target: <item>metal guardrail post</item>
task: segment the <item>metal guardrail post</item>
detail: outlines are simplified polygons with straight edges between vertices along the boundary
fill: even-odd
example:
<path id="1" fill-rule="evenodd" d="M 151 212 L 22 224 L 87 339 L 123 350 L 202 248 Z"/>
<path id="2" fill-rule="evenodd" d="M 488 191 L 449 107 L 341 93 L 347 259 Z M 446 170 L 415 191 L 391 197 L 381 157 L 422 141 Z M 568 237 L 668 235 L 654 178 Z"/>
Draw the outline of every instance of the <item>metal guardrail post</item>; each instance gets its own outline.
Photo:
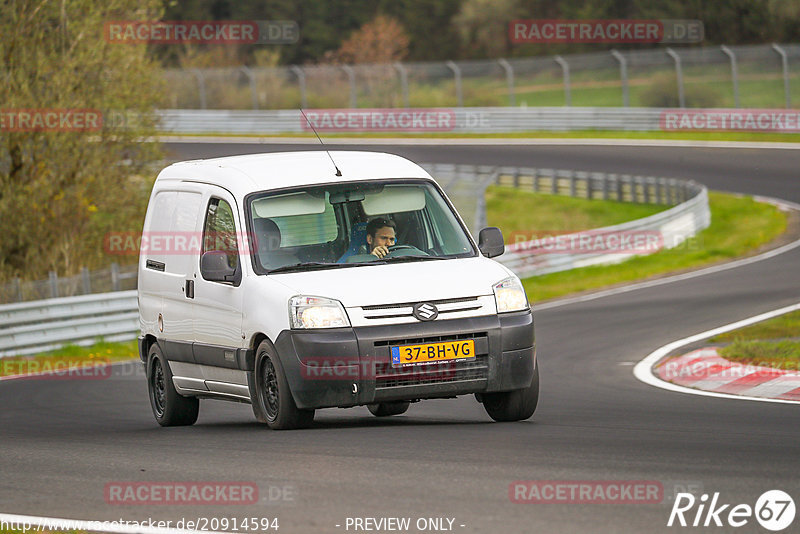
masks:
<path id="1" fill-rule="evenodd" d="M 91 294 L 91 284 L 89 272 L 88 268 L 82 267 L 81 269 L 82 287 L 83 294 Z"/>
<path id="2" fill-rule="evenodd" d="M 675 51 L 668 47 L 665 52 L 674 60 L 677 80 L 678 91 L 679 107 L 686 108 L 683 78 L 682 65 L 681 58 Z"/>
<path id="3" fill-rule="evenodd" d="M 256 80 L 254 75 L 251 69 L 246 66 L 241 66 L 240 69 L 248 78 L 251 91 L 252 109 L 257 110 L 258 108 L 258 101 Z"/>
<path id="4" fill-rule="evenodd" d="M 788 57 L 784 49 L 774 42 L 771 46 L 781 57 L 783 80 L 784 84 L 785 102 L 785 107 L 790 110 L 791 107 L 790 83 L 789 74 Z"/>
<path id="5" fill-rule="evenodd" d="M 306 78 L 305 73 L 301 67 L 294 65 L 289 66 L 289 70 L 295 75 L 298 81 L 298 85 L 300 93 L 301 107 L 306 109 L 308 106 L 307 100 L 306 83 Z"/>
<path id="6" fill-rule="evenodd" d="M 514 77 L 513 67 L 505 58 L 501 58 L 497 60 L 499 65 L 505 70 L 506 78 L 508 87 L 509 97 L 509 106 L 515 106 L 515 100 Z"/>
<path id="7" fill-rule="evenodd" d="M 50 298 L 58 298 L 58 282 L 57 275 L 55 271 L 49 271 L 48 275 L 48 279 L 50 291 Z"/>
<path id="8" fill-rule="evenodd" d="M 562 69 L 563 79 L 565 98 L 565 106 L 570 107 L 571 105 L 571 92 L 570 73 L 569 64 L 560 55 L 554 56 L 554 61 L 560 65 Z"/>
<path id="9" fill-rule="evenodd" d="M 349 108 L 357 108 L 357 92 L 355 80 L 355 73 L 352 67 L 348 65 L 342 65 L 341 68 L 348 76 L 350 91 L 350 101 Z"/>
<path id="10" fill-rule="evenodd" d="M 629 87 L 627 69 L 627 60 L 621 53 L 616 50 L 611 50 L 611 55 L 619 62 L 620 70 L 620 76 L 622 88 L 623 107 L 629 107 L 630 103 L 629 98 Z"/>
<path id="11" fill-rule="evenodd" d="M 446 66 L 453 72 L 455 85 L 457 104 L 458 107 L 463 107 L 463 100 L 462 83 L 461 70 L 455 62 L 451 61 L 447 61 Z"/>
<path id="12" fill-rule="evenodd" d="M 119 291 L 119 265 L 116 263 L 111 263 L 111 275 L 112 291 Z"/>
<path id="13" fill-rule="evenodd" d="M 190 71 L 195 75 L 198 85 L 198 89 L 200 100 L 201 109 L 207 109 L 207 100 L 206 93 L 205 80 L 201 70 L 194 68 Z"/>
<path id="14" fill-rule="evenodd" d="M 405 66 L 400 62 L 396 62 L 392 64 L 398 72 L 400 76 L 401 88 L 403 99 L 404 107 L 410 107 L 409 100 L 409 88 L 408 83 L 407 70 Z"/>
<path id="15" fill-rule="evenodd" d="M 738 80 L 738 68 L 736 54 L 728 47 L 723 44 L 720 48 L 730 59 L 732 81 L 735 106 L 736 108 L 740 108 L 740 102 Z"/>
<path id="16" fill-rule="evenodd" d="M 21 302 L 23 298 L 20 278 L 18 277 L 14 277 L 12 281 L 14 287 L 16 298 L 16 302 Z"/>

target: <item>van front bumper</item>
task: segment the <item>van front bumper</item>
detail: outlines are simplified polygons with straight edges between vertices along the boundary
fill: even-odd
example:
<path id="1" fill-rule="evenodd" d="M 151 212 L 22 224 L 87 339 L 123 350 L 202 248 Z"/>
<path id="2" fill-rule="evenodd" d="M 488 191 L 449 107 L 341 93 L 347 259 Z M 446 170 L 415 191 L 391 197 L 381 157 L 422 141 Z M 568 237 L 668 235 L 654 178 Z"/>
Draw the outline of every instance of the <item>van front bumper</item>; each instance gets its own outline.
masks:
<path id="1" fill-rule="evenodd" d="M 508 391 L 528 387 L 532 381 L 536 360 L 533 316 L 530 310 L 499 315 L 383 326 L 375 326 L 318 330 L 293 330 L 281 332 L 275 343 L 296 404 L 301 409 L 353 406 L 381 402 L 449 397 L 463 394 Z M 396 368 L 391 365 L 390 347 L 404 344 L 431 343 L 472 338 L 475 342 L 475 359 L 459 362 L 444 362 L 430 365 Z"/>

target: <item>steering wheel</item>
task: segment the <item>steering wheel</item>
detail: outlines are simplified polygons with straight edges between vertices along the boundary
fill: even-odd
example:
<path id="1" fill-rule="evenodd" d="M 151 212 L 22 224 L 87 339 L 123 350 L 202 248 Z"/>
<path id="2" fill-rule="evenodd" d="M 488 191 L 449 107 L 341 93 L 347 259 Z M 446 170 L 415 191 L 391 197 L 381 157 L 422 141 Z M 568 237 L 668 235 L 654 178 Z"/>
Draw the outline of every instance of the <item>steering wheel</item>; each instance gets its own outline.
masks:
<path id="1" fill-rule="evenodd" d="M 391 258 L 395 257 L 406 256 L 427 256 L 428 254 L 414 246 L 408 245 L 393 245 L 388 247 L 388 252 L 386 256 Z"/>

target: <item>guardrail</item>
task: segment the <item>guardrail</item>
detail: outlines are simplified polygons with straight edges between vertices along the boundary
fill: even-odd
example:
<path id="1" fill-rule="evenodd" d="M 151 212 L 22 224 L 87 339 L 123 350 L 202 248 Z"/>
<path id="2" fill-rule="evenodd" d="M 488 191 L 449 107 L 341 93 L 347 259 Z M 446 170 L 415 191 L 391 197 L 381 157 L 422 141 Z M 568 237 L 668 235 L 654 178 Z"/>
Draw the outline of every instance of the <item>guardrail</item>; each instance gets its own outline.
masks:
<path id="1" fill-rule="evenodd" d="M 79 344 L 90 344 L 100 337 L 108 341 L 121 341 L 135 338 L 139 330 L 137 295 L 135 290 L 105 293 L 26 302 L 0 306 L 0 357 L 33 354 L 55 349 L 68 343 Z"/>
<path id="2" fill-rule="evenodd" d="M 508 185 L 529 191 L 575 196 L 591 199 L 615 199 L 623 201 L 665 204 L 678 204 L 667 210 L 645 218 L 614 226 L 593 230 L 592 234 L 632 231 L 650 231 L 660 234 L 666 247 L 674 246 L 710 224 L 707 188 L 694 182 L 674 179 L 562 170 L 444 164 L 422 164 L 444 188 L 475 235 L 480 228 L 486 226 L 485 189 L 492 184 Z M 0 357 L 40 353 L 69 343 L 87 345 L 102 337 L 108 341 L 121 341 L 135 338 L 139 329 L 136 291 L 129 290 L 89 295 L 33 301 L 0 306 Z M 521 277 L 525 277 L 595 264 L 620 262 L 630 254 L 580 253 L 551 253 L 535 240 L 509 245 L 505 254 L 498 259 Z"/>
<path id="3" fill-rule="evenodd" d="M 326 114 L 334 128 L 318 128 L 321 135 L 332 132 L 355 133 L 405 133 L 499 133 L 533 131 L 607 130 L 630 131 L 658 131 L 662 129 L 662 113 L 683 111 L 670 108 L 580 107 L 471 107 L 467 108 L 430 108 L 424 112 L 436 118 L 436 124 L 427 131 L 425 126 L 414 126 L 413 116 L 423 112 L 413 109 L 380 110 L 382 123 L 387 124 L 389 114 L 399 126 L 393 129 L 347 126 L 350 117 L 357 117 L 356 122 L 363 125 L 363 118 L 371 110 L 327 110 Z M 169 134 L 221 134 L 266 135 L 292 133 L 310 133 L 303 120 L 299 110 L 190 110 L 173 109 L 159 111 L 161 133 Z M 336 130 L 336 123 L 342 126 Z M 443 126 L 440 120 L 446 120 Z"/>

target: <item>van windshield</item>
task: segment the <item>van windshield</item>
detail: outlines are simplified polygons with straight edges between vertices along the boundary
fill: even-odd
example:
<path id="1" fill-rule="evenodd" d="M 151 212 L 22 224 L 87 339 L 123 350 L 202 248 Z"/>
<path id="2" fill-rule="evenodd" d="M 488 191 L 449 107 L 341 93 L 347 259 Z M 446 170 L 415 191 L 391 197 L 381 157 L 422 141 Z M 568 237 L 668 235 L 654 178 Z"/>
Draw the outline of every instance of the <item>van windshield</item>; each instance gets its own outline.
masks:
<path id="1" fill-rule="evenodd" d="M 381 181 L 331 184 L 250 196 L 247 205 L 248 225 L 252 236 L 251 243 L 256 271 L 261 273 L 321 268 L 331 268 L 394 262 L 422 261 L 475 256 L 476 252 L 462 225 L 437 188 L 427 181 Z"/>

